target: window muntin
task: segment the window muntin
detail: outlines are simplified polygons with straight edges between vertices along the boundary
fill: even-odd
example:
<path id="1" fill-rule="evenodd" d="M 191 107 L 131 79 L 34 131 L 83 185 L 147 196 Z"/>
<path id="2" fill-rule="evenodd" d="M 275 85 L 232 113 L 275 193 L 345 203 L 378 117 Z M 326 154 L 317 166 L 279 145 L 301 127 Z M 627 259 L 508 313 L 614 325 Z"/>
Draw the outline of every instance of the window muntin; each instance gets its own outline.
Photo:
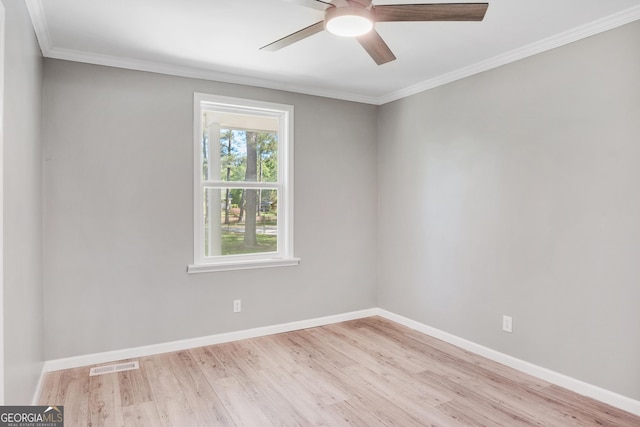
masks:
<path id="1" fill-rule="evenodd" d="M 292 164 L 293 106 L 201 94 L 194 94 L 194 159 L 195 163 L 194 200 L 194 265 L 188 267 L 190 272 L 209 271 L 218 269 L 245 268 L 274 265 L 293 265 L 298 263 L 293 256 L 293 201 Z M 282 263 L 289 259 L 292 263 Z"/>

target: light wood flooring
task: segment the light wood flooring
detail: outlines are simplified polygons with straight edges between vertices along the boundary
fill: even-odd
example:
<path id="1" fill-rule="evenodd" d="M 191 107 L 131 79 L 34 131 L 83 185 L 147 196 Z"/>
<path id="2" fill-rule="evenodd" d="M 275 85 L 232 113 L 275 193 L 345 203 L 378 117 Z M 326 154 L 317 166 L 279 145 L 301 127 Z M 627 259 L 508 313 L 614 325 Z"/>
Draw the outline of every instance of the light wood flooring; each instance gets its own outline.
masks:
<path id="1" fill-rule="evenodd" d="M 640 426 L 640 418 L 628 413 L 524 374 L 379 317 L 363 319 L 287 333 L 141 358 L 139 370 L 89 377 L 89 367 L 52 372 L 45 377 L 40 405 L 64 405 L 66 427 L 84 426 L 273 426 L 536 426 Z"/>

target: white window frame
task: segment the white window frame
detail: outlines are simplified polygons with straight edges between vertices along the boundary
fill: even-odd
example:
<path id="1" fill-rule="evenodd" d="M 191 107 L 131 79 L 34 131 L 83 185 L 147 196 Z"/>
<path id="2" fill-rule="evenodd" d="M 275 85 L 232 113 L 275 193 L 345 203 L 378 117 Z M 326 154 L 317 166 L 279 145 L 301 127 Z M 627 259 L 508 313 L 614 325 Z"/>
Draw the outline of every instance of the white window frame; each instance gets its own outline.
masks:
<path id="1" fill-rule="evenodd" d="M 196 273 L 299 265 L 300 260 L 294 256 L 293 245 L 293 162 L 294 108 L 290 105 L 200 93 L 194 93 L 194 202 L 193 206 L 194 216 L 194 262 L 186 268 L 189 273 Z M 209 109 L 219 111 L 250 114 L 277 118 L 279 122 L 278 143 L 278 178 L 276 183 L 268 182 L 249 182 L 210 181 L 202 179 L 202 138 L 203 132 L 202 113 Z M 204 241 L 203 193 L 206 188 L 259 188 L 278 189 L 277 219 L 277 252 L 211 256 L 205 256 Z M 217 145 L 211 143 L 212 147 Z"/>

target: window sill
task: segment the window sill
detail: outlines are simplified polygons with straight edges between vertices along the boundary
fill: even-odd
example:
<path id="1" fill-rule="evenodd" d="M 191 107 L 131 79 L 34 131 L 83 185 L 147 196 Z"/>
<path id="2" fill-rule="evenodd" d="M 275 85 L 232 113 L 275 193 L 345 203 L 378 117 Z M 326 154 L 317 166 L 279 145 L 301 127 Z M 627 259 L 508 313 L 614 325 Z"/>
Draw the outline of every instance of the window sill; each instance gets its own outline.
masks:
<path id="1" fill-rule="evenodd" d="M 295 266 L 300 264 L 300 258 L 289 258 L 285 259 L 267 259 L 261 260 L 239 261 L 220 262 L 215 264 L 192 264 L 187 266 L 187 273 L 191 274 L 223 271 L 240 270 L 277 267 Z"/>

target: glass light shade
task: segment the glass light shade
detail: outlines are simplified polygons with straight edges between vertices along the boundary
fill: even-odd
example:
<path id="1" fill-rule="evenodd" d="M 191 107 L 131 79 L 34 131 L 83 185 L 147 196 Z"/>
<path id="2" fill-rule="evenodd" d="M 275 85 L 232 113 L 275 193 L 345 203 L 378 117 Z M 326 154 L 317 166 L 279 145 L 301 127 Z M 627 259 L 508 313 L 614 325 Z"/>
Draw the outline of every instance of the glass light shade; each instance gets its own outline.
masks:
<path id="1" fill-rule="evenodd" d="M 325 28 L 333 34 L 343 37 L 355 37 L 363 35 L 372 30 L 374 26 L 373 18 L 371 11 L 363 8 L 353 7 L 336 7 L 327 9 L 325 20 Z"/>

